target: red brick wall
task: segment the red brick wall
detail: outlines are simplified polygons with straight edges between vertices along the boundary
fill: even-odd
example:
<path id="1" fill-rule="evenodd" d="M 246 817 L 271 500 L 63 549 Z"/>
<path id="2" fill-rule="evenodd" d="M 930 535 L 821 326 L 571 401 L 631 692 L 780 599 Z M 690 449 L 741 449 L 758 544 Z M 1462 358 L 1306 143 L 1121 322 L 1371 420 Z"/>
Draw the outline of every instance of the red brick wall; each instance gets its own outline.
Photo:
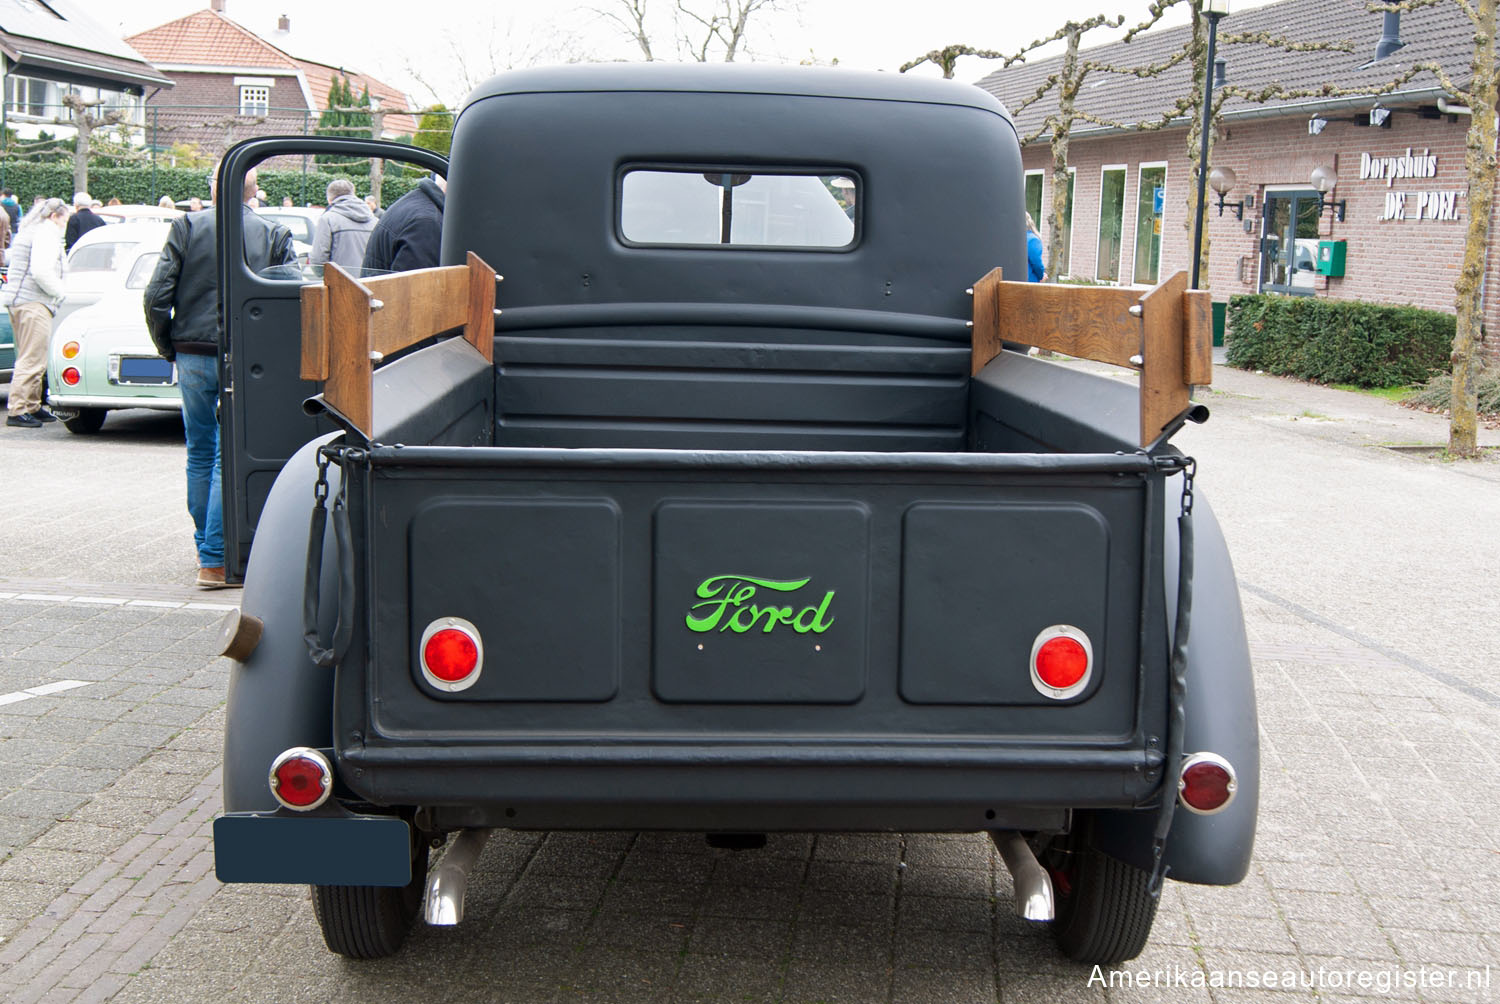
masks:
<path id="1" fill-rule="evenodd" d="M 254 74 L 223 74 L 171 72 L 175 87 L 155 93 L 146 104 L 145 119 L 148 141 L 167 147 L 183 142 L 196 144 L 208 155 L 217 156 L 234 143 L 253 136 L 310 132 L 317 125 L 317 116 L 304 112 L 306 101 L 296 78 L 287 76 L 264 77 L 273 82 L 269 90 L 270 114 L 263 120 L 239 116 L 239 87 L 233 83 L 235 76 L 258 76 Z"/>
<path id="2" fill-rule="evenodd" d="M 1335 168 L 1339 182 L 1329 198 L 1348 202 L 1345 220 L 1339 223 L 1328 210 L 1320 220 L 1319 238 L 1348 241 L 1345 277 L 1314 279 L 1316 295 L 1423 307 L 1452 313 L 1468 217 L 1464 157 L 1467 117 L 1423 119 L 1414 110 L 1397 108 L 1387 129 L 1355 125 L 1352 112 L 1330 120 L 1321 135 L 1309 136 L 1305 116 L 1228 123 L 1216 140 L 1211 164 L 1233 169 L 1239 181 L 1226 198 L 1232 203 L 1253 195 L 1255 206 L 1243 213 L 1253 226 L 1249 234 L 1230 208 L 1220 217 L 1211 207 L 1206 237 L 1211 253 L 1205 281 L 1217 300 L 1257 289 L 1262 215 L 1267 185 L 1311 189 L 1310 174 L 1318 165 Z M 1185 129 L 1072 141 L 1069 164 L 1077 169 L 1070 274 L 1085 278 L 1095 277 L 1101 174 L 1103 165 L 1127 164 L 1122 282 L 1132 279 L 1136 201 L 1140 163 L 1168 161 L 1160 277 L 1190 266 L 1192 233 L 1187 227 L 1189 186 L 1195 184 L 1187 158 Z M 1403 156 L 1407 149 L 1437 157 L 1434 177 L 1360 179 L 1361 153 L 1382 157 Z M 1416 219 L 1418 192 L 1457 191 L 1457 219 Z M 1500 250 L 1491 245 L 1487 269 L 1486 328 L 1500 324 Z M 1044 216 L 1051 206 L 1050 151 L 1043 142 L 1023 150 L 1024 167 L 1044 169 Z M 1405 193 L 1406 220 L 1383 220 L 1388 193 Z M 1487 339 L 1486 354 L 1500 362 L 1500 336 Z M 1046 222 L 1037 221 L 1045 239 Z M 1210 206 L 1218 200 L 1210 188 Z"/>

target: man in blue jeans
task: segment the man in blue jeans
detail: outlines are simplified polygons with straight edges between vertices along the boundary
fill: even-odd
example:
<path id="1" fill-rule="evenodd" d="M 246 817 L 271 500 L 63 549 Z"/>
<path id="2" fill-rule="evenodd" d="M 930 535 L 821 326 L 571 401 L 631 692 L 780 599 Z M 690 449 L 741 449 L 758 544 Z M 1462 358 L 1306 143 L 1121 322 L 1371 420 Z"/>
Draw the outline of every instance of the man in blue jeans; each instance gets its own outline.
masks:
<path id="1" fill-rule="evenodd" d="M 187 449 L 187 504 L 194 523 L 199 569 L 196 584 L 207 589 L 226 587 L 224 562 L 221 473 L 221 448 L 217 414 L 221 336 L 216 249 L 216 209 L 205 209 L 174 220 L 160 259 L 143 297 L 150 336 L 162 357 L 176 361 Z M 242 204 L 245 261 L 252 272 L 296 262 L 291 233 L 286 227 L 270 222 Z M 256 195 L 256 172 L 252 169 L 245 178 L 242 203 Z"/>

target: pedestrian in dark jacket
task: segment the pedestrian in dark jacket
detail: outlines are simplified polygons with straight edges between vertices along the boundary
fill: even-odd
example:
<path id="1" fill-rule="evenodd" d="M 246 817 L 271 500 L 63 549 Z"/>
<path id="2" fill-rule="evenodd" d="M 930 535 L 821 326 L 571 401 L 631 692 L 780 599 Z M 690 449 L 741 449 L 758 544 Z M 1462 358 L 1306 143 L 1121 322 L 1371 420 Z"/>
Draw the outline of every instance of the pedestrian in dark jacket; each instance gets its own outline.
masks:
<path id="1" fill-rule="evenodd" d="M 86 192 L 76 192 L 73 200 L 75 211 L 68 221 L 64 242 L 65 250 L 70 250 L 82 235 L 97 227 L 106 225 L 105 221 L 92 211 L 93 198 Z"/>
<path id="2" fill-rule="evenodd" d="M 440 248 L 446 181 L 438 176 L 422 180 L 418 187 L 393 203 L 379 220 L 371 234 L 363 262 L 363 268 L 385 271 L 404 271 L 437 266 L 440 261 Z"/>
<path id="3" fill-rule="evenodd" d="M 199 567 L 197 584 L 205 588 L 222 588 L 225 584 L 223 544 L 220 441 L 216 409 L 219 395 L 218 358 L 221 346 L 215 209 L 207 209 L 174 219 L 159 261 L 143 296 L 150 337 L 163 357 L 176 361 L 187 449 L 187 506 L 194 521 Z M 269 267 L 296 263 L 291 231 L 242 206 L 245 264 L 258 273 Z M 248 202 L 256 193 L 256 172 L 252 169 L 247 175 L 241 201 Z"/>
<path id="4" fill-rule="evenodd" d="M 356 274 L 362 266 L 367 246 L 376 224 L 376 218 L 364 201 L 356 197 L 353 183 L 347 179 L 339 178 L 329 183 L 326 190 L 328 209 L 316 222 L 309 262 L 314 265 L 325 264 L 331 261 Z"/>

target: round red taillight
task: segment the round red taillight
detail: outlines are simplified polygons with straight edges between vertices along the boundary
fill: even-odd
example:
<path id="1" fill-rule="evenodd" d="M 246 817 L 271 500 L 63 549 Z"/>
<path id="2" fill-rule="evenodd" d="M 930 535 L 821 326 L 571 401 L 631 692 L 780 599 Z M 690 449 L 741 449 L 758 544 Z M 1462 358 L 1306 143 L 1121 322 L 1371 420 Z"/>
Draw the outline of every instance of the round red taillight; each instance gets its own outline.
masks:
<path id="1" fill-rule="evenodd" d="M 439 689 L 454 692 L 466 689 L 476 682 L 482 669 L 483 649 L 478 630 L 473 624 L 461 618 L 445 617 L 433 621 L 425 630 L 420 643 L 420 662 L 423 673 L 428 682 Z"/>
<path id="2" fill-rule="evenodd" d="M 1069 698 L 1082 691 L 1088 685 L 1092 668 L 1092 646 L 1086 634 L 1070 625 L 1056 625 L 1043 630 L 1034 641 L 1031 657 L 1031 673 L 1033 684 L 1040 693 L 1055 699 Z"/>
<path id="3" fill-rule="evenodd" d="M 75 386 L 81 381 L 81 373 L 76 367 L 68 367 L 62 371 L 61 375 L 63 382 L 70 386 Z"/>
<path id="4" fill-rule="evenodd" d="M 1211 814 L 1221 811 L 1231 803 L 1237 790 L 1235 773 L 1231 764 L 1224 758 L 1212 753 L 1197 753 L 1185 758 L 1179 785 L 1179 797 L 1183 805 L 1191 811 L 1202 814 Z"/>
<path id="5" fill-rule="evenodd" d="M 329 797 L 332 787 L 332 769 L 326 757 L 317 750 L 299 746 L 285 751 L 273 761 L 270 776 L 270 787 L 278 802 L 287 807 L 298 810 L 308 810 L 320 806 Z"/>
<path id="6" fill-rule="evenodd" d="M 81 350 L 80 342 L 74 341 L 68 341 L 63 346 L 61 352 L 62 356 L 67 359 L 72 359 L 78 356 Z"/>

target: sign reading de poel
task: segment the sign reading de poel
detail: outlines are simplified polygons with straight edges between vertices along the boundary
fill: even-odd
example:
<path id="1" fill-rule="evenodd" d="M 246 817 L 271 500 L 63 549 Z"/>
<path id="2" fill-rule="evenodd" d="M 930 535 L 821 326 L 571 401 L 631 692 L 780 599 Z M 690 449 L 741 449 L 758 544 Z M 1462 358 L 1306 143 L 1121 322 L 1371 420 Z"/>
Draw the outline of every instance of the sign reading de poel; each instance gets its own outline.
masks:
<path id="1" fill-rule="evenodd" d="M 1386 195 L 1380 221 L 1430 220 L 1453 221 L 1460 219 L 1459 201 L 1466 193 L 1462 190 L 1420 190 L 1416 191 L 1390 191 Z M 1385 180 L 1389 189 L 1398 180 L 1436 177 L 1438 157 L 1427 148 L 1414 155 L 1411 147 L 1402 154 L 1391 156 L 1378 156 L 1365 152 L 1360 155 L 1360 180 Z"/>

